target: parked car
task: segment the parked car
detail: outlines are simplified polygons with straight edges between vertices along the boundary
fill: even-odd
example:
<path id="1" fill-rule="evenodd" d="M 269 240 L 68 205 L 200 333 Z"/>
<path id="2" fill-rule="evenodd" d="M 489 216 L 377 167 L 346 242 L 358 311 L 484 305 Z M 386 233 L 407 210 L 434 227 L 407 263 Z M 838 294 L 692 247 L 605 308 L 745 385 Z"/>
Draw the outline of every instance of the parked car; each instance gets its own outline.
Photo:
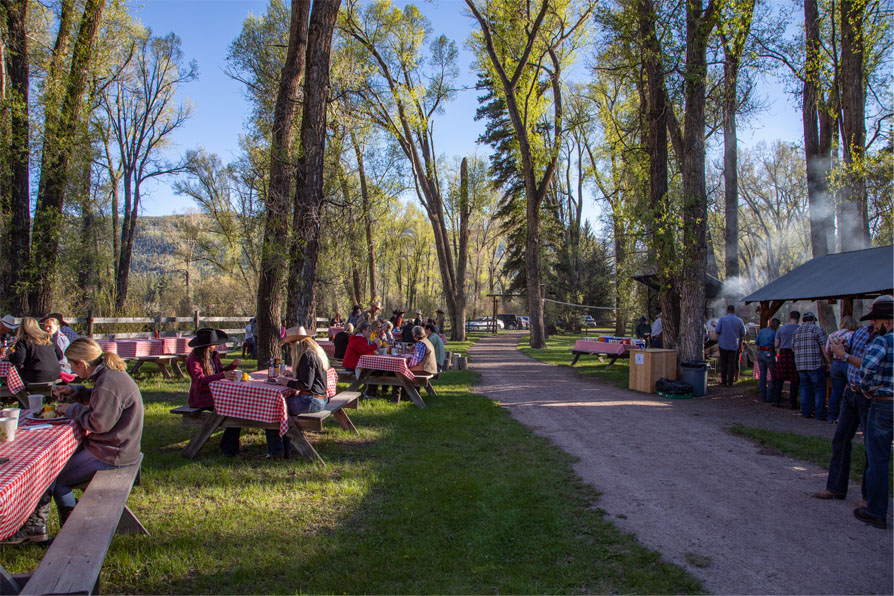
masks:
<path id="1" fill-rule="evenodd" d="M 524 328 L 525 329 L 530 329 L 530 320 L 529 316 L 522 315 L 518 318 L 522 321 Z"/>
<path id="2" fill-rule="evenodd" d="M 581 315 L 581 324 L 583 327 L 594 328 L 596 327 L 596 323 L 594 319 L 591 315 Z"/>
<path id="3" fill-rule="evenodd" d="M 497 314 L 497 318 L 504 323 L 505 328 L 510 330 L 519 329 L 523 328 L 523 324 L 521 320 L 517 315 L 513 314 Z"/>
<path id="4" fill-rule="evenodd" d="M 487 331 L 493 328 L 492 317 L 483 317 L 466 322 L 466 331 Z M 497 318 L 498 329 L 504 329 L 505 327 L 504 323 Z"/>

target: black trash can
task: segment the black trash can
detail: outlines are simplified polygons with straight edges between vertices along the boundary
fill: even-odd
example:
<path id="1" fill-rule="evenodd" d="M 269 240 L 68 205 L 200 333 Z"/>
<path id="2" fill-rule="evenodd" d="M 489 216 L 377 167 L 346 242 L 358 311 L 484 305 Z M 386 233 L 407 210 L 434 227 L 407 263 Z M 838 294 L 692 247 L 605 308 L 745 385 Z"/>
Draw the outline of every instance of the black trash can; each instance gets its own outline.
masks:
<path id="1" fill-rule="evenodd" d="M 707 386 L 707 362 L 703 361 L 685 361 L 681 363 L 682 380 L 693 386 L 693 396 L 697 397 L 705 395 Z"/>

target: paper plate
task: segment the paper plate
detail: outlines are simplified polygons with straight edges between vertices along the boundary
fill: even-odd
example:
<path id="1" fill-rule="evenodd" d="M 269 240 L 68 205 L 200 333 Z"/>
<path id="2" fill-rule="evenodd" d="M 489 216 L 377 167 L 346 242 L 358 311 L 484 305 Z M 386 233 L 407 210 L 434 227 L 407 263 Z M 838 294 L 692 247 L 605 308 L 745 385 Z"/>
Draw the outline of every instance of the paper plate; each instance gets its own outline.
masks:
<path id="1" fill-rule="evenodd" d="M 63 416 L 59 416 L 52 418 L 44 418 L 33 413 L 30 413 L 25 416 L 26 419 L 42 422 L 54 422 L 70 420 L 70 418 Z"/>

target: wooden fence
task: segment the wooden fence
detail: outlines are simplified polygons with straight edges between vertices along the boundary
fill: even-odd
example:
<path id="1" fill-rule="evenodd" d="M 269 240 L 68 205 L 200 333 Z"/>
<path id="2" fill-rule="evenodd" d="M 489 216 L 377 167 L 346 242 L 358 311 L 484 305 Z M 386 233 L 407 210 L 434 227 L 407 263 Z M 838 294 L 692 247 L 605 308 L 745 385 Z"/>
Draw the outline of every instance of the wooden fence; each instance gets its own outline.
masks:
<path id="1" fill-rule="evenodd" d="M 193 333 L 199 328 L 210 327 L 221 329 L 229 335 L 243 337 L 245 327 L 252 317 L 246 316 L 204 316 L 198 310 L 190 317 L 94 317 L 91 312 L 85 317 L 66 318 L 66 322 L 82 335 L 97 339 L 108 339 L 111 335 L 118 339 L 150 338 L 155 336 L 156 329 L 160 338 L 174 336 L 177 332 Z M 316 320 L 318 326 L 316 332 L 325 334 L 328 330 L 328 319 L 319 317 Z M 229 328 L 221 323 L 227 323 L 240 326 Z M 133 327 L 143 326 L 145 330 L 134 331 Z M 97 331 L 97 326 L 101 326 L 102 332 Z M 128 331 L 119 331 L 124 326 Z M 15 323 L 20 323 L 21 319 L 17 318 Z"/>

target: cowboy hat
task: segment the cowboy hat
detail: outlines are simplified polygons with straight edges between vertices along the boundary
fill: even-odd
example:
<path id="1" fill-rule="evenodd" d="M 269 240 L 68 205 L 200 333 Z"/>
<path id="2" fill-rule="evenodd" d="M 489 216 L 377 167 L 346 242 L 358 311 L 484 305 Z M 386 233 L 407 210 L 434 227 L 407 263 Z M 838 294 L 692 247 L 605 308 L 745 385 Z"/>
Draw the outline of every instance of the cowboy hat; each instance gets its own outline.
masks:
<path id="1" fill-rule="evenodd" d="M 44 316 L 40 321 L 43 322 L 51 318 L 55 319 L 59 322 L 60 326 L 69 326 L 69 324 L 64 320 L 63 316 L 59 313 L 50 313 Z"/>
<path id="2" fill-rule="evenodd" d="M 305 338 L 313 336 L 308 334 L 303 326 L 298 326 L 287 329 L 285 336 L 281 339 L 280 343 L 284 344 L 289 343 Z"/>
<path id="3" fill-rule="evenodd" d="M 377 309 L 381 309 L 381 302 L 379 301 L 372 301 L 370 305 L 370 309 L 374 309 L 373 308 Z"/>
<path id="4" fill-rule="evenodd" d="M 423 314 L 421 310 L 417 310 L 416 309 L 415 314 L 421 314 L 419 315 Z"/>
<path id="5" fill-rule="evenodd" d="M 7 328 L 11 330 L 16 330 L 19 326 L 19 324 L 15 323 L 15 318 L 11 314 L 7 314 L 0 319 L 0 323 L 1 323 Z"/>
<path id="6" fill-rule="evenodd" d="M 868 313 L 859 319 L 861 321 L 887 319 L 894 319 L 894 302 L 885 300 L 873 302 Z"/>
<path id="7" fill-rule="evenodd" d="M 228 336 L 223 330 L 210 328 L 202 328 L 196 331 L 196 336 L 188 342 L 188 346 L 194 348 L 209 346 L 216 346 L 226 342 L 228 340 Z"/>
<path id="8" fill-rule="evenodd" d="M 435 312 L 437 313 L 444 314 L 444 311 L 440 309 L 437 309 Z"/>

